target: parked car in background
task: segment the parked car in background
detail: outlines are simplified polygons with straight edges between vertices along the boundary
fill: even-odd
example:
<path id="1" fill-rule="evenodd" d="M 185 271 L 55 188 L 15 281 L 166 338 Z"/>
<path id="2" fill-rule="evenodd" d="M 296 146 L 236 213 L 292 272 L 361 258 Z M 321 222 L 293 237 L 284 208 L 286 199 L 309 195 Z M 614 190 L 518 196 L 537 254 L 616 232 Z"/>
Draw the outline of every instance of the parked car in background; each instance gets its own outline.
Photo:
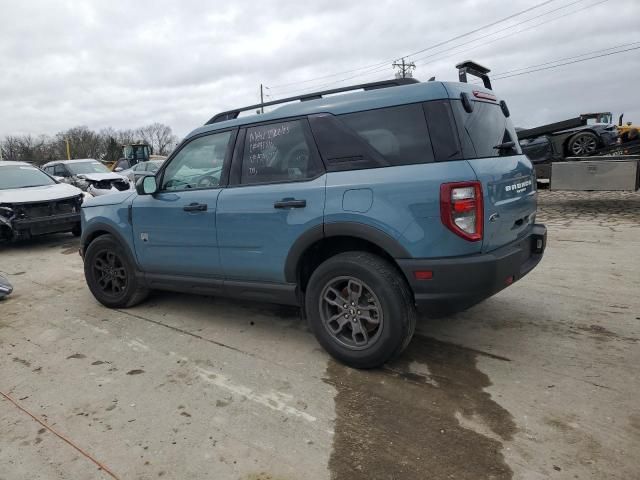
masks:
<path id="1" fill-rule="evenodd" d="M 137 164 L 130 168 L 125 170 L 117 170 L 117 173 L 128 178 L 133 185 L 139 178 L 150 175 L 154 175 L 163 164 L 164 160 L 149 160 L 149 161 L 137 163 Z"/>
<path id="2" fill-rule="evenodd" d="M 0 275 L 0 300 L 1 300 L 13 292 L 13 288 L 8 279 L 1 274 Z"/>
<path id="3" fill-rule="evenodd" d="M 25 162 L 0 161 L 0 240 L 19 240 L 42 234 L 62 232 L 72 232 L 75 236 L 80 236 L 80 209 L 84 196 L 82 191 L 74 186 L 63 183 L 59 183 L 53 178 L 37 168 Z"/>
<path id="4" fill-rule="evenodd" d="M 0 300 L 1 300 L 13 292 L 13 288 L 8 279 L 1 274 L 0 275 Z"/>
<path id="5" fill-rule="evenodd" d="M 612 122 L 612 114 L 607 112 L 583 114 L 574 118 L 529 129 L 516 128 L 520 145 L 524 154 L 531 160 L 535 167 L 538 179 L 545 179 L 550 177 L 551 162 L 560 161 L 570 157 L 579 157 L 592 155 L 600 149 L 617 144 L 618 134 L 618 128 Z"/>
<path id="6" fill-rule="evenodd" d="M 416 305 L 428 308 L 441 302 L 461 310 L 490 296 L 519 280 L 540 262 L 546 245 L 546 227 L 536 223 L 536 186 L 530 161 L 521 152 L 506 103 L 494 94 L 485 68 L 467 61 L 457 66 L 462 83 L 399 79 L 331 90 L 263 104 L 267 107 L 287 103 L 263 115 L 239 115 L 262 107 L 258 104 L 218 114 L 188 136 L 154 176 L 145 176 L 133 191 L 88 200 L 83 207 L 83 232 L 81 244 L 86 282 L 96 299 L 109 308 L 130 307 L 144 300 L 151 288 L 235 297 L 302 306 L 317 340 L 332 356 L 353 367 L 364 368 L 378 367 L 401 353 L 411 340 L 416 324 Z M 484 86 L 466 83 L 466 74 L 481 76 Z"/>
<path id="7" fill-rule="evenodd" d="M 115 192 L 129 190 L 131 187 L 131 183 L 128 178 L 110 171 L 105 165 L 94 159 L 79 159 L 77 160 L 61 160 L 49 162 L 42 167 L 45 172 L 55 177 L 61 181 L 75 186 L 87 192 L 93 196 L 98 196 Z"/>

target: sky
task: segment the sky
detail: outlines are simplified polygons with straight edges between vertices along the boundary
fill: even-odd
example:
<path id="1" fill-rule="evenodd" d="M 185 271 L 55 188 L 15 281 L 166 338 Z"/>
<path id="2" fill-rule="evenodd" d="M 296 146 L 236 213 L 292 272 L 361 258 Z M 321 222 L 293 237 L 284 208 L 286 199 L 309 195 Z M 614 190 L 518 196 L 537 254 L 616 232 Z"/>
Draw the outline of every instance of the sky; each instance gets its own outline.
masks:
<path id="1" fill-rule="evenodd" d="M 495 92 L 508 102 L 516 126 L 531 127 L 593 111 L 609 111 L 640 124 L 640 49 L 500 80 L 502 74 L 562 59 L 577 60 L 576 56 L 594 52 L 595 56 L 615 51 L 605 49 L 640 41 L 640 0 L 553 0 L 509 20 L 490 26 L 494 22 L 540 4 L 545 0 L 367 1 L 319 0 L 314 2 L 294 0 L 247 2 L 240 0 L 232 2 L 184 0 L 92 1 L 0 0 L 0 137 L 11 134 L 52 134 L 81 124 L 97 130 L 105 127 L 132 128 L 155 122 L 167 123 L 180 138 L 220 111 L 259 102 L 259 85 L 263 84 L 268 99 L 393 77 L 392 60 L 425 50 L 406 59 L 416 61 L 415 77 L 425 81 L 430 77 L 453 81 L 457 80 L 456 63 L 469 58 L 493 70 Z M 616 50 L 640 46 L 639 42 Z"/>

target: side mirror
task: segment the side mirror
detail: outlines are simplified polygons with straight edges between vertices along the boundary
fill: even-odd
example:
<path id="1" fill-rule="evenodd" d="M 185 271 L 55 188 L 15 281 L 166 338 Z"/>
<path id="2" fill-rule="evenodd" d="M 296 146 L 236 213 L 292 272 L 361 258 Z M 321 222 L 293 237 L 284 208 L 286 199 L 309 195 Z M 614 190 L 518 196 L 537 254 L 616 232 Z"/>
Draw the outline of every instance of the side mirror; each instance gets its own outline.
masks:
<path id="1" fill-rule="evenodd" d="M 155 176 L 145 176 L 141 178 L 136 182 L 136 190 L 139 195 L 151 195 L 157 192 L 157 185 Z"/>
<path id="2" fill-rule="evenodd" d="M 53 178 L 58 182 L 64 182 L 65 178 L 61 176 L 54 176 Z"/>
<path id="3" fill-rule="evenodd" d="M 124 170 L 122 167 L 116 167 L 114 170 L 114 172 L 120 172 Z"/>

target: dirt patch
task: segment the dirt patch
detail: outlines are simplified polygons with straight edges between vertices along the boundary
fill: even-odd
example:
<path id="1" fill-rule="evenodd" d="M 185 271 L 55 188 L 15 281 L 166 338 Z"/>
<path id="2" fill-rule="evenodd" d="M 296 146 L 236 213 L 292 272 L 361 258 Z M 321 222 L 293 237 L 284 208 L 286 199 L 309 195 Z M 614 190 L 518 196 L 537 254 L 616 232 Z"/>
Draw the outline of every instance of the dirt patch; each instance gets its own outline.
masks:
<path id="1" fill-rule="evenodd" d="M 76 353 L 67 357 L 67 359 L 82 359 L 86 358 L 86 355 L 80 353 Z"/>
<path id="2" fill-rule="evenodd" d="M 640 339 L 632 337 L 628 337 L 619 335 L 599 325 L 593 324 L 591 325 L 581 325 L 576 327 L 578 331 L 584 332 L 591 335 L 591 337 L 598 341 L 621 340 L 630 343 L 636 343 L 640 341 Z"/>
<path id="3" fill-rule="evenodd" d="M 333 479 L 439 479 L 443 478 L 476 479 L 482 478 L 501 479 L 512 479 L 512 470 L 506 465 L 502 452 L 502 441 L 511 439 L 517 429 L 511 414 L 491 399 L 483 389 L 491 385 L 488 377 L 477 368 L 476 359 L 479 352 L 432 339 L 416 336 L 400 360 L 381 370 L 361 371 L 351 369 L 330 361 L 325 381 L 337 388 L 334 444 L 329 464 Z M 460 416 L 471 424 L 480 423 L 485 435 L 461 426 L 456 416 Z"/>
<path id="4" fill-rule="evenodd" d="M 13 361 L 17 363 L 19 363 L 27 367 L 31 367 L 31 363 L 29 361 L 22 359 L 18 357 L 13 357 Z"/>

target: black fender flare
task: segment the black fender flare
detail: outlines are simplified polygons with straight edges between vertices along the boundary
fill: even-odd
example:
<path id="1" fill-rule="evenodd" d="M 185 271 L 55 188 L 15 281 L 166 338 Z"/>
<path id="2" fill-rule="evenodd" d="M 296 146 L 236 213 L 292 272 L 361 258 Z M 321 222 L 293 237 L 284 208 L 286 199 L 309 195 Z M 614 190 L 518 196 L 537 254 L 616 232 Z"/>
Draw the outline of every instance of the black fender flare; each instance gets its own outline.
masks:
<path id="1" fill-rule="evenodd" d="M 99 223 L 97 224 L 93 224 L 89 229 L 83 229 L 81 236 L 81 246 L 83 258 L 89 244 L 88 239 L 94 236 L 95 233 L 102 231 L 113 236 L 121 244 L 129 259 L 138 271 L 140 270 L 135 254 L 129 247 L 129 242 L 127 242 L 121 232 L 109 224 Z"/>
<path id="2" fill-rule="evenodd" d="M 378 247 L 387 252 L 392 258 L 411 258 L 410 253 L 401 245 L 399 241 L 383 231 L 375 227 L 363 223 L 353 222 L 332 222 L 322 225 L 318 225 L 308 230 L 296 240 L 290 249 L 285 262 L 285 281 L 292 283 L 297 283 L 297 271 L 299 260 L 308 248 L 319 240 L 334 237 L 343 236 L 352 237 L 364 240 L 374 244 Z"/>

